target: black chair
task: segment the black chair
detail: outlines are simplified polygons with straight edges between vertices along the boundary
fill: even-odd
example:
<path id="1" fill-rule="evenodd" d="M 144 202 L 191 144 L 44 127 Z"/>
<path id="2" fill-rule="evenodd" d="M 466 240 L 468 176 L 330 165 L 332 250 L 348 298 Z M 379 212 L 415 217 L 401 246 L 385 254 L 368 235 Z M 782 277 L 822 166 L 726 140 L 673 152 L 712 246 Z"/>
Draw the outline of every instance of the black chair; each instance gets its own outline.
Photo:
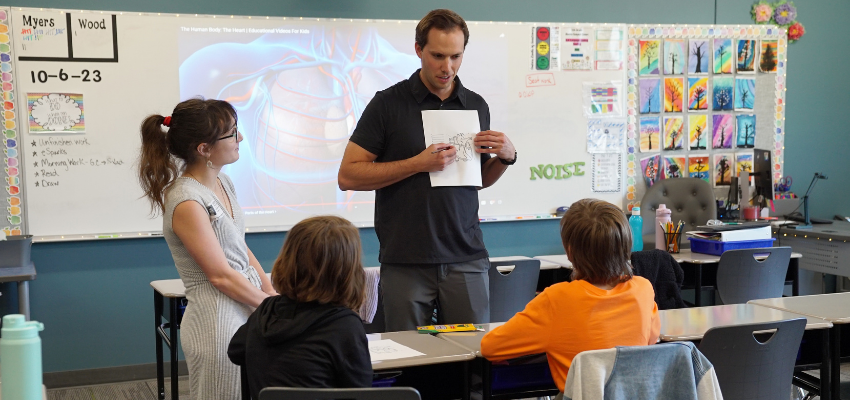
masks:
<path id="1" fill-rule="evenodd" d="M 726 251 L 722 254 L 718 265 L 716 285 L 720 301 L 726 304 L 742 304 L 755 299 L 775 298 L 782 297 L 785 284 L 785 280 L 791 254 L 791 247 L 773 247 L 771 248 L 764 248 L 733 250 Z M 765 257 L 761 260 L 757 259 Z"/>
<path id="2" fill-rule="evenodd" d="M 650 249 L 655 247 L 655 232 L 657 227 L 654 221 L 656 210 L 660 204 L 665 204 L 666 208 L 671 209 L 671 218 L 672 222 L 684 221 L 683 231 L 689 231 L 696 230 L 696 226 L 705 225 L 707 221 L 717 218 L 717 207 L 714 192 L 710 183 L 698 178 L 673 178 L 656 181 L 654 185 L 646 190 L 640 204 L 643 223 L 643 230 L 644 248 Z M 690 242 L 684 239 L 681 244 L 681 248 L 690 248 Z"/>
<path id="3" fill-rule="evenodd" d="M 262 390 L 259 395 L 259 400 L 332 400 L 336 399 L 355 400 L 420 400 L 421 398 L 418 391 L 413 388 L 405 387 L 383 388 L 362 388 L 340 389 L 319 389 L 297 388 L 270 387 Z"/>
<path id="4" fill-rule="evenodd" d="M 806 324 L 805 317 L 783 321 L 730 326 L 713 328 L 707 331 L 698 348 L 713 365 L 724 399 L 730 400 L 745 399 L 786 399 L 790 397 L 795 361 Z M 773 333 L 757 333 L 775 329 Z"/>
<path id="5" fill-rule="evenodd" d="M 536 294 L 537 283 L 540 272 L 540 261 L 535 259 L 523 259 L 519 260 L 491 262 L 489 272 L 490 322 L 505 322 L 524 309 L 528 302 L 532 300 Z M 504 274 L 498 271 L 499 266 L 514 266 L 512 270 Z"/>

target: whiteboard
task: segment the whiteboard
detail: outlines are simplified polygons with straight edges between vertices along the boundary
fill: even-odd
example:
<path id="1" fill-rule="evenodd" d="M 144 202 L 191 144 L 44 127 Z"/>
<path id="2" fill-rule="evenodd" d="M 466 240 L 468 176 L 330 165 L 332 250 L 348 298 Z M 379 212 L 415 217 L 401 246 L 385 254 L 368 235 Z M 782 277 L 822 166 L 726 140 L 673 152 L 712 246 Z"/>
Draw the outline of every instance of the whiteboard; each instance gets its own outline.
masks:
<path id="1" fill-rule="evenodd" d="M 16 98 L 19 105 L 34 104 L 48 94 L 63 95 L 62 100 L 83 111 L 63 133 L 48 131 L 30 119 L 30 111 L 17 113 L 25 231 L 46 240 L 154 236 L 161 230 L 161 219 L 152 217 L 136 178 L 140 122 L 152 112 L 168 116 L 178 101 L 197 96 L 229 100 L 239 112 L 239 128 L 244 134 L 239 161 L 223 169 L 234 181 L 249 231 L 285 230 L 302 219 L 317 214 L 338 214 L 361 226 L 372 226 L 374 192 L 340 192 L 335 178 L 344 149 L 362 111 L 375 92 L 407 78 L 421 65 L 413 50 L 415 21 L 213 16 L 14 8 L 10 10 Z M 469 22 L 470 39 L 459 74 L 464 86 L 482 95 L 490 105 L 492 129 L 506 132 L 518 150 L 518 160 L 493 187 L 479 191 L 481 220 L 510 220 L 552 217 L 556 208 L 588 196 L 624 204 L 624 145 L 614 152 L 620 164 L 616 171 L 606 170 L 616 183 L 603 192 L 594 192 L 593 155 L 587 152 L 587 119 L 583 106 L 584 82 L 624 82 L 626 67 L 613 70 L 561 70 L 567 54 L 562 48 L 560 64 L 555 52 L 565 35 L 555 37 L 556 28 L 586 28 L 591 35 L 603 24 Z M 551 66 L 543 70 L 534 64 L 537 26 L 552 28 Z M 53 27 L 25 27 L 21 21 L 40 21 Z M 607 50 L 624 52 L 625 40 Z M 623 99 L 617 99 L 617 109 L 625 110 Z"/>

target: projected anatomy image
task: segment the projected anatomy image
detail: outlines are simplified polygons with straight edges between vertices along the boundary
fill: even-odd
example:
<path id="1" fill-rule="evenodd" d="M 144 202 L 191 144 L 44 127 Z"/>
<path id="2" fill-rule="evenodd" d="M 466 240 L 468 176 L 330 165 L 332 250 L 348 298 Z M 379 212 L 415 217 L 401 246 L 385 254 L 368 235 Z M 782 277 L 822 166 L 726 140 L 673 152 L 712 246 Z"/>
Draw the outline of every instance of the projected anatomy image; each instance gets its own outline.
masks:
<path id="1" fill-rule="evenodd" d="M 206 33 L 200 30 L 180 33 L 180 94 L 183 99 L 198 96 L 227 100 L 236 108 L 239 118 L 238 125 L 245 138 L 240 144 L 240 160 L 223 171 L 233 178 L 240 204 L 249 220 L 253 218 L 256 225 L 287 225 L 311 215 L 326 213 L 340 214 L 355 222 L 372 220 L 374 192 L 343 192 L 338 189 L 337 175 L 344 150 L 365 107 L 376 93 L 410 77 L 421 65 L 414 51 L 414 24 L 355 24 L 302 25 L 265 29 L 257 33 L 238 33 L 239 29 L 231 29 L 229 33 Z M 477 90 L 476 83 L 500 73 L 479 71 L 466 59 L 460 74 L 466 87 Z M 485 38 L 478 35 L 479 46 L 486 46 Z M 487 89 L 477 91 L 487 98 Z"/>

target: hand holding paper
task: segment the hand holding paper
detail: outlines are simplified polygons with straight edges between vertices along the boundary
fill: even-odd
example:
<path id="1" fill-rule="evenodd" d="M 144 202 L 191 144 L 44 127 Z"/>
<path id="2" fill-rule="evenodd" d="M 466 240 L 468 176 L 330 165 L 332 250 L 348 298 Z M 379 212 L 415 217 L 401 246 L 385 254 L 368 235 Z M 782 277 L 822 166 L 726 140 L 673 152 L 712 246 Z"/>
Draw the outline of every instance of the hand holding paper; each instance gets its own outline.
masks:
<path id="1" fill-rule="evenodd" d="M 473 142 L 476 153 L 490 153 L 505 160 L 513 160 L 515 156 L 515 147 L 509 139 L 504 133 L 496 131 L 489 130 L 477 133 Z"/>

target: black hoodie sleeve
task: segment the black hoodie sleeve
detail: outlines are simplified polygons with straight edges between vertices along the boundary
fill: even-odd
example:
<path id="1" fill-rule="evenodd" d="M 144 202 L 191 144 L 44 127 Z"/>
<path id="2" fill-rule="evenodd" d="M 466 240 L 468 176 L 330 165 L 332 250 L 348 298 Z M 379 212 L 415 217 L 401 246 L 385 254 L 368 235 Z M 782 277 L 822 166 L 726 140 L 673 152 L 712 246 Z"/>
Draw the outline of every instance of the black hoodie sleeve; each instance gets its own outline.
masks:
<path id="1" fill-rule="evenodd" d="M 241 366 L 246 364 L 246 343 L 247 339 L 248 325 L 250 322 L 250 317 L 248 322 L 247 322 L 239 328 L 231 339 L 228 347 L 227 354 L 230 360 L 235 364 Z"/>
<path id="2" fill-rule="evenodd" d="M 366 335 L 362 322 L 356 314 L 344 318 L 340 321 L 344 331 L 340 332 L 338 345 L 339 357 L 336 363 L 337 388 L 352 388 L 371 387 L 373 373 Z"/>

